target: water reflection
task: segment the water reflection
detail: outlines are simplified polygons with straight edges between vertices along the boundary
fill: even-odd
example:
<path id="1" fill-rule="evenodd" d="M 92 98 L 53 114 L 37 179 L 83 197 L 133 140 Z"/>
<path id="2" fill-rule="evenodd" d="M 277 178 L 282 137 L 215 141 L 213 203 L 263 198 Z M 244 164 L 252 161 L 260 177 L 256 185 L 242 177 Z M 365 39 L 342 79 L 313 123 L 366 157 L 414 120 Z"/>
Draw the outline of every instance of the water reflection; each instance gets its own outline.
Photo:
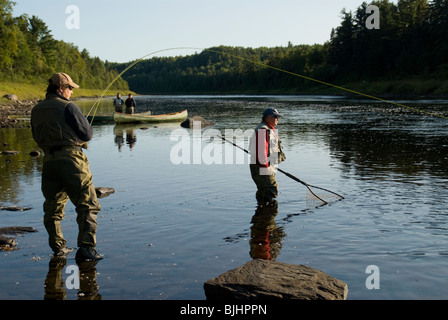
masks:
<path id="1" fill-rule="evenodd" d="M 134 132 L 134 128 L 139 128 L 134 125 L 126 125 L 116 124 L 113 130 L 114 132 L 114 139 L 115 145 L 119 146 L 118 147 L 118 151 L 122 152 L 122 148 L 125 140 L 126 141 L 126 143 L 129 147 L 132 151 L 137 141 L 137 138 L 135 133 Z M 126 138 L 125 136 L 126 133 Z"/>
<path id="2" fill-rule="evenodd" d="M 57 257 L 53 257 L 50 261 L 49 266 L 49 270 L 47 274 L 47 278 L 46 278 L 44 287 L 45 289 L 44 300 L 67 300 L 67 295 L 65 285 L 62 274 L 63 274 L 63 270 L 66 264 L 66 258 Z"/>
<path id="3" fill-rule="evenodd" d="M 67 300 L 67 285 L 63 278 L 64 270 L 66 263 L 66 257 L 52 257 L 49 264 L 49 270 L 46 278 L 44 287 L 45 289 L 44 300 Z M 91 262 L 81 262 L 77 263 L 79 274 L 79 286 L 77 296 L 79 300 L 101 300 L 102 296 L 99 292 L 99 287 L 96 278 L 97 273 L 96 268 L 97 261 L 93 261 Z"/>
<path id="4" fill-rule="evenodd" d="M 251 258 L 256 259 L 275 260 L 278 256 L 281 250 L 282 244 L 282 240 L 286 235 L 282 227 L 277 227 L 275 219 L 278 213 L 278 206 L 277 203 L 273 206 L 258 206 L 251 220 L 251 236 L 249 241 L 250 245 L 250 254 Z"/>
<path id="5" fill-rule="evenodd" d="M 30 152 L 39 149 L 32 138 L 31 130 L 26 128 L 15 129 L 11 128 L 4 128 L 0 130 L 0 203 L 11 203 L 16 204 L 20 202 L 20 194 L 23 190 L 25 184 L 31 181 L 36 171 L 41 169 L 41 157 L 31 157 Z M 3 155 L 1 151 L 12 150 L 19 152 L 17 154 L 9 155 Z"/>

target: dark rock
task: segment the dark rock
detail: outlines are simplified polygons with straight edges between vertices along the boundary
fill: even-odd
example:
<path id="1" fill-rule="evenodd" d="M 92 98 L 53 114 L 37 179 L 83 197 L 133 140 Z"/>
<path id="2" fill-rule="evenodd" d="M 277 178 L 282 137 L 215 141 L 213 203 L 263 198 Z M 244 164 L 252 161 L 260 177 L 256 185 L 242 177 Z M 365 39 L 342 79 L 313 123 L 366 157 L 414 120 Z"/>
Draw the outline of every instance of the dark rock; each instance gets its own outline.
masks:
<path id="1" fill-rule="evenodd" d="M 347 284 L 342 281 L 332 277 L 323 272 L 305 265 L 297 265 L 289 264 L 268 260 L 255 259 L 238 268 L 229 271 L 204 283 L 204 287 L 205 293 L 208 300 L 226 300 L 230 299 L 243 300 L 267 299 L 272 300 L 282 299 L 287 300 L 297 299 L 304 300 L 345 300 L 347 295 L 348 289 Z"/>
<path id="2" fill-rule="evenodd" d="M 2 227 L 4 228 L 0 228 L 0 236 L 1 234 L 6 235 L 15 235 L 27 233 L 31 233 L 38 232 L 37 230 L 31 227 Z"/>
<path id="3" fill-rule="evenodd" d="M 206 120 L 203 118 L 199 116 L 194 116 L 192 117 L 187 119 L 181 123 L 181 126 L 185 128 L 193 128 L 193 124 L 194 125 L 198 126 L 196 125 L 200 124 L 199 130 L 200 129 L 210 125 L 214 125 L 215 123 L 211 121 Z"/>
<path id="4" fill-rule="evenodd" d="M 19 151 L 10 150 L 8 151 L 3 151 L 2 154 L 5 155 L 15 155 L 19 153 Z"/>
<path id="5" fill-rule="evenodd" d="M 14 250 L 14 248 L 17 244 L 17 243 L 14 238 L 10 238 L 0 235 L 0 251 L 7 251 Z"/>
<path id="6" fill-rule="evenodd" d="M 106 197 L 115 192 L 116 191 L 112 188 L 104 187 L 99 187 L 95 188 L 96 192 L 98 198 L 102 198 Z"/>
<path id="7" fill-rule="evenodd" d="M 33 209 L 28 207 L 11 206 L 9 207 L 0 207 L 0 210 L 13 211 L 25 211 Z"/>
<path id="8" fill-rule="evenodd" d="M 31 227 L 3 227 L 5 228 L 0 228 L 0 251 L 9 251 L 14 250 L 17 245 L 15 238 L 11 237 L 6 237 L 3 235 L 19 235 L 21 234 L 37 232 L 37 230 Z"/>

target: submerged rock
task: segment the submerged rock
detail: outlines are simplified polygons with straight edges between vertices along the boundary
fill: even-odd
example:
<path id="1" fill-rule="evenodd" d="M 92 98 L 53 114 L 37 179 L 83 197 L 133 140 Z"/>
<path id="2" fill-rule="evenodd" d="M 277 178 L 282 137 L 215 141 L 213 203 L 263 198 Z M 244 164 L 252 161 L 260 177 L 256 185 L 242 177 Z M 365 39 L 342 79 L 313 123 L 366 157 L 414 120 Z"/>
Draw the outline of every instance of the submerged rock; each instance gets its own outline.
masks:
<path id="1" fill-rule="evenodd" d="M 5 228 L 0 228 L 0 251 L 9 251 L 14 250 L 17 245 L 15 238 L 11 237 L 6 237 L 3 235 L 18 235 L 28 233 L 38 232 L 37 230 L 31 227 L 3 227 Z"/>
<path id="2" fill-rule="evenodd" d="M 203 118 L 199 116 L 194 116 L 192 117 L 187 119 L 181 123 L 181 126 L 185 128 L 193 128 L 193 125 L 198 126 L 196 125 L 200 125 L 199 129 L 210 125 L 214 125 L 215 123 L 211 121 L 206 120 Z"/>
<path id="3" fill-rule="evenodd" d="M 0 251 L 7 251 L 14 250 L 14 249 L 17 244 L 17 243 L 14 238 L 5 237 L 1 235 L 0 236 Z"/>
<path id="4" fill-rule="evenodd" d="M 269 260 L 255 259 L 238 268 L 229 271 L 204 283 L 204 287 L 205 293 L 208 300 L 223 300 L 227 299 L 244 300 L 267 299 L 274 300 L 278 299 L 289 300 L 295 299 L 306 300 L 345 300 L 347 295 L 348 289 L 347 284 L 323 272 L 305 265 L 296 265 L 277 262 Z"/>
<path id="5" fill-rule="evenodd" d="M 0 210 L 11 211 L 25 211 L 33 209 L 28 207 L 11 206 L 9 207 L 0 207 Z"/>
<path id="6" fill-rule="evenodd" d="M 0 228 L 0 235 L 15 235 L 27 233 L 31 233 L 38 232 L 35 228 L 29 227 L 20 227 L 14 226 L 16 227 L 6 227 Z"/>
<path id="7" fill-rule="evenodd" d="M 96 189 L 95 187 L 96 193 L 98 198 L 102 198 L 106 197 L 115 192 L 115 189 L 106 187 L 97 187 Z"/>

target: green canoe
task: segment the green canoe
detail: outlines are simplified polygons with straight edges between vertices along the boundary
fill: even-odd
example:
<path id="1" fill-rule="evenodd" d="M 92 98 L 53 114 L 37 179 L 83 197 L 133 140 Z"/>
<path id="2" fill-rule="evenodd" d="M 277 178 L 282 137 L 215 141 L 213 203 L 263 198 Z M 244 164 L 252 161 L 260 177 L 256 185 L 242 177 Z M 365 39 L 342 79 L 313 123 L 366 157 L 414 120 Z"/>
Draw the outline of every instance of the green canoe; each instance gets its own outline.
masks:
<path id="1" fill-rule="evenodd" d="M 155 115 L 151 115 L 150 111 L 142 113 L 133 114 L 129 114 L 116 112 L 114 114 L 114 121 L 118 123 L 148 123 L 165 122 L 169 122 L 180 121 L 185 120 L 188 116 L 187 110 L 168 114 Z"/>

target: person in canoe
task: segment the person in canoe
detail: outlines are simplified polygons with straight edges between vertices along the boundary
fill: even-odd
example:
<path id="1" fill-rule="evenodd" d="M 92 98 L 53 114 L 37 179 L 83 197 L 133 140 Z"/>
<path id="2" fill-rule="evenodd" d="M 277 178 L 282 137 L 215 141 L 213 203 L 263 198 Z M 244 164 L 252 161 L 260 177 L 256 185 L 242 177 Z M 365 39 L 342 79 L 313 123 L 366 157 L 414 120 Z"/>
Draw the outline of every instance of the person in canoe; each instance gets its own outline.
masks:
<path id="1" fill-rule="evenodd" d="M 257 126 L 253 135 L 250 140 L 250 151 L 251 157 L 250 168 L 251 176 L 257 187 L 256 198 L 259 205 L 269 205 L 273 206 L 277 203 L 275 199 L 278 194 L 278 185 L 276 181 L 275 174 L 277 165 L 286 159 L 281 147 L 281 143 L 275 129 L 278 123 L 278 119 L 283 116 L 275 109 L 269 108 L 263 112 L 261 123 Z"/>
<path id="2" fill-rule="evenodd" d="M 66 241 L 63 236 L 61 222 L 65 216 L 65 206 L 69 198 L 75 206 L 77 214 L 77 221 L 79 228 L 77 243 L 79 248 L 76 254 L 76 261 L 95 261 L 103 257 L 95 251 L 96 242 L 97 216 L 101 209 L 92 180 L 92 176 L 87 158 L 82 149 L 87 147 L 87 142 L 91 140 L 94 131 L 78 106 L 70 100 L 74 88 L 80 87 L 72 81 L 70 76 L 64 73 L 56 73 L 51 77 L 47 90 L 46 99 L 40 102 L 32 109 L 31 116 L 32 137 L 45 154 L 43 160 L 41 187 L 42 192 L 45 199 L 43 207 L 44 213 L 44 225 L 49 235 L 49 245 L 56 256 L 64 257 L 73 250 L 66 247 Z"/>
<path id="3" fill-rule="evenodd" d="M 123 112 L 123 108 L 124 102 L 122 98 L 120 93 L 117 93 L 116 99 L 115 97 L 113 101 L 115 107 L 115 111 L 118 112 L 122 113 Z"/>
<path id="4" fill-rule="evenodd" d="M 133 114 L 136 106 L 135 100 L 133 98 L 132 94 L 130 94 L 129 93 L 128 98 L 125 103 L 126 107 L 126 113 L 129 114 Z"/>

